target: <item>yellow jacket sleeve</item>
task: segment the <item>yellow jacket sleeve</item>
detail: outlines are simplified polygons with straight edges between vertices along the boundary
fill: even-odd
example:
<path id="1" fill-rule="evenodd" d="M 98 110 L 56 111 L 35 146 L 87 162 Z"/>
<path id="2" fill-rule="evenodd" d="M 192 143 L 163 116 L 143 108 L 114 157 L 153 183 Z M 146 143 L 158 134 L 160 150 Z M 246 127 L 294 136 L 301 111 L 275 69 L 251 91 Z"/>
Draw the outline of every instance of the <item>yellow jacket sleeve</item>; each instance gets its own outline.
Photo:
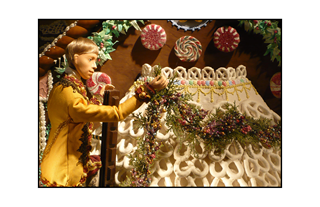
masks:
<path id="1" fill-rule="evenodd" d="M 86 100 L 79 94 L 75 94 L 76 97 L 68 103 L 68 109 L 70 117 L 72 118 L 74 122 L 114 122 L 121 121 L 135 110 L 141 106 L 143 102 L 139 100 L 134 96 L 127 100 L 123 103 L 118 106 L 111 106 L 88 104 Z"/>
<path id="2" fill-rule="evenodd" d="M 48 101 L 48 105 L 51 109 L 51 113 L 56 113 L 60 120 L 56 120 L 59 122 L 66 120 L 68 115 L 75 123 L 84 122 L 117 122 L 122 120 L 139 107 L 144 103 L 134 96 L 127 100 L 123 103 L 118 106 L 108 106 L 102 105 L 88 104 L 86 99 L 80 94 L 76 92 L 74 92 L 71 86 L 67 87 L 63 87 L 61 86 L 54 87 L 50 94 L 51 96 Z"/>

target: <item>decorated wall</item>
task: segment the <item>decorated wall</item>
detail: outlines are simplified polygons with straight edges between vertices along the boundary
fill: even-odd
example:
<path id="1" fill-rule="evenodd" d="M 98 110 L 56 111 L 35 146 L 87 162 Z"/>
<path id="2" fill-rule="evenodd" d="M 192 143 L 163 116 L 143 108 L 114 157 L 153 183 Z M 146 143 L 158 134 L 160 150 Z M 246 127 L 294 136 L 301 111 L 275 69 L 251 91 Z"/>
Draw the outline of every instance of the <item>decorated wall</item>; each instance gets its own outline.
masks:
<path id="1" fill-rule="evenodd" d="M 274 43 L 281 47 L 281 39 L 277 39 L 274 31 L 282 27 L 282 20 L 272 20 L 263 21 L 251 20 L 251 26 L 247 21 L 231 20 L 149 20 L 138 24 L 141 30 L 131 28 L 124 34 L 120 33 L 118 37 L 113 36 L 112 41 L 116 43 L 111 47 L 115 50 L 109 53 L 111 59 L 106 61 L 103 65 L 99 65 L 97 70 L 107 73 L 111 78 L 113 84 L 120 92 L 122 98 L 133 83 L 140 76 L 142 64 L 148 63 L 153 66 L 159 64 L 163 67 L 167 66 L 173 68 L 181 65 L 187 69 L 194 67 L 203 68 L 208 65 L 214 69 L 232 67 L 236 68 L 240 65 L 245 65 L 247 70 L 247 76 L 250 80 L 269 107 L 278 114 L 281 115 L 282 111 L 281 96 L 281 61 L 274 56 L 281 57 L 280 48 L 274 48 L 270 46 Z M 67 27 L 76 20 L 39 20 L 39 54 L 59 36 L 64 32 Z M 181 61 L 175 53 L 174 48 L 177 40 L 185 36 L 191 36 L 195 38 L 200 42 L 202 49 L 200 56 L 196 61 L 191 62 Z M 166 34 L 166 42 L 159 50 L 150 50 L 143 45 L 141 38 L 142 30 L 150 24 L 156 24 L 162 27 Z M 214 42 L 214 34 L 220 27 L 230 27 L 235 29 L 239 35 L 240 41 L 235 49 L 229 52 L 224 52 L 218 49 Z M 77 35 L 86 36 L 92 35 L 92 32 L 98 32 L 102 30 L 104 20 L 79 20 L 81 24 L 77 24 Z M 42 70 L 42 62 L 39 66 L 39 80 L 44 76 L 46 71 L 58 66 L 58 61 L 52 62 L 64 53 L 62 49 L 53 59 L 51 64 L 47 64 L 46 68 Z M 65 43 L 59 45 L 63 49 L 68 42 L 77 37 L 69 31 L 71 38 L 65 35 Z M 46 55 L 51 52 L 46 52 L 42 58 Z M 267 50 L 272 51 L 267 54 Z M 279 33 L 277 37 L 282 36 Z"/>
<path id="2" fill-rule="evenodd" d="M 68 65 L 64 55 L 66 46 L 72 41 L 80 37 L 86 37 L 94 41 L 99 49 L 96 63 L 98 66 L 97 70 L 109 74 L 113 84 L 120 92 L 121 101 L 128 99 L 132 95 L 132 89 L 143 82 L 152 80 L 152 73 L 160 73 L 158 65 L 165 67 L 162 72 L 169 77 L 173 75 L 172 71 L 177 71 L 178 77 L 170 82 L 165 90 L 159 92 L 148 104 L 146 117 L 135 114 L 118 123 L 118 130 L 116 167 L 113 166 L 115 183 L 121 186 L 273 186 L 281 186 L 281 173 L 279 149 L 281 137 L 281 126 L 280 122 L 281 108 L 281 20 L 104 20 L 39 20 L 39 101 L 40 117 L 39 157 L 41 162 L 46 143 L 46 137 L 50 128 L 50 123 L 46 128 L 47 118 L 45 113 L 46 103 L 54 82 L 58 81 Z M 173 152 L 179 149 L 184 139 L 189 143 L 187 149 L 191 154 L 185 157 Z M 136 137 L 132 120 L 140 124 L 140 128 L 147 131 L 144 138 Z M 215 166 L 218 162 L 223 167 L 227 162 L 227 171 L 218 175 L 215 171 Z M 190 96 L 204 108 L 199 109 L 186 102 Z M 210 111 L 217 113 L 201 125 L 199 120 L 203 120 Z M 91 90 L 95 83 L 90 78 L 87 82 L 87 90 Z M 206 148 L 200 158 L 197 148 L 205 144 Z M 182 161 L 188 163 L 188 170 L 179 167 Z M 178 93 L 181 87 L 191 94 L 185 95 Z M 86 186 L 97 186 L 96 177 Z M 235 103 L 234 108 L 224 105 L 225 101 Z M 93 145 L 94 153 L 99 153 L 99 145 Z M 250 147 L 260 152 L 256 158 Z M 165 124 L 161 118 L 161 113 L 166 113 Z M 227 109 L 226 116 L 222 117 L 221 112 Z M 187 179 L 187 183 L 182 184 L 180 179 Z M 196 159 L 203 164 L 195 166 Z M 195 88 L 196 92 L 190 92 L 188 88 Z M 173 84 L 181 86 L 172 90 Z M 101 132 L 94 132 L 98 139 Z M 124 179 L 131 173 L 132 178 Z M 246 165 L 254 159 L 254 164 Z M 229 166 L 232 161 L 237 166 Z M 202 139 L 203 143 L 199 143 L 197 139 Z M 277 157 L 273 162 L 270 157 Z M 160 132 L 163 125 L 166 129 Z M 266 164 L 260 165 L 258 160 Z M 228 159 L 223 158 L 228 153 Z M 216 159 L 216 154 L 222 157 Z M 49 184 L 45 179 L 43 184 Z M 242 115 L 236 111 L 241 110 Z M 138 110 L 144 110 L 144 106 Z M 136 144 L 137 150 L 133 150 Z M 125 143 L 129 143 L 125 148 Z"/>

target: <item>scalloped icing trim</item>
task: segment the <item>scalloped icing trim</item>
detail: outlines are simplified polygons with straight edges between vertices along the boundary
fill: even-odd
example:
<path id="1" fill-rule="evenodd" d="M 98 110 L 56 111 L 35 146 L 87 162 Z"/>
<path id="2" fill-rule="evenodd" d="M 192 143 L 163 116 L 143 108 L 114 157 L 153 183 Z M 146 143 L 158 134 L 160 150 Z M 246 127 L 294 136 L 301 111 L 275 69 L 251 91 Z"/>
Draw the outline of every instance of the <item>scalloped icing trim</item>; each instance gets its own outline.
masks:
<path id="1" fill-rule="evenodd" d="M 251 83 L 246 77 L 247 74 L 246 67 L 240 64 L 236 69 L 231 67 L 225 68 L 221 67 L 215 71 L 210 67 L 206 67 L 201 70 L 201 69 L 194 67 L 188 70 L 180 66 L 173 69 L 166 67 L 162 69 L 161 73 L 168 78 L 172 77 L 176 71 L 178 76 L 174 83 L 174 84 L 178 85 L 178 89 L 183 93 L 189 92 L 193 96 L 197 95 L 196 101 L 200 103 L 200 95 L 202 94 L 205 96 L 210 95 L 210 103 L 214 102 L 214 94 L 221 96 L 221 95 L 225 95 L 227 101 L 229 101 L 229 97 L 228 94 L 237 95 L 238 101 L 241 101 L 240 93 L 245 92 L 247 98 L 249 98 L 249 94 L 248 91 L 252 89 L 254 90 L 256 95 L 259 94 Z M 138 87 L 145 82 L 149 82 L 154 79 L 153 74 L 156 66 L 152 67 L 148 64 L 144 64 L 142 67 L 142 75 L 133 85 L 129 90 L 132 91 L 133 87 Z M 197 90 L 192 92 L 190 90 L 191 88 Z"/>
<path id="2" fill-rule="evenodd" d="M 161 73 L 168 78 L 171 78 L 176 72 L 177 76 L 177 80 L 201 80 L 208 81 L 206 80 L 213 81 L 226 81 L 226 85 L 230 81 L 242 80 L 246 80 L 247 73 L 245 65 L 240 65 L 236 68 L 230 67 L 227 68 L 221 67 L 215 70 L 211 67 L 207 66 L 202 69 L 196 68 L 198 67 L 193 67 L 187 70 L 185 67 L 179 66 L 174 69 L 167 67 L 162 68 Z M 148 64 L 144 64 L 142 67 L 142 77 L 154 77 L 154 68 L 158 66 L 156 65 L 152 67 Z M 201 82 L 202 85 L 206 84 L 205 82 Z"/>

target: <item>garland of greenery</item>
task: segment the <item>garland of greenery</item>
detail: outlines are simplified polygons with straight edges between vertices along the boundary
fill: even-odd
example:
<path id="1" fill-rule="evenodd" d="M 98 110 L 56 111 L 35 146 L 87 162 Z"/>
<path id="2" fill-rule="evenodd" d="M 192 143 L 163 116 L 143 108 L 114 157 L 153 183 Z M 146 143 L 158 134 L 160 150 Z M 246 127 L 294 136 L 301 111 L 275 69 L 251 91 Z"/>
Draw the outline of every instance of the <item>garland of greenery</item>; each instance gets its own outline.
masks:
<path id="1" fill-rule="evenodd" d="M 244 26 L 245 30 L 249 32 L 253 31 L 254 33 L 263 35 L 263 39 L 265 39 L 265 43 L 268 43 L 267 49 L 264 55 L 265 56 L 270 53 L 271 59 L 273 62 L 275 58 L 279 63 L 279 67 L 281 64 L 281 28 L 278 27 L 278 23 L 277 21 L 265 20 L 240 20 L 239 26 L 245 25 Z"/>
<path id="2" fill-rule="evenodd" d="M 144 116 L 140 113 L 137 115 L 133 115 L 135 119 L 134 124 L 134 129 L 143 128 L 147 131 L 144 136 L 137 139 L 137 150 L 132 154 L 127 155 L 130 160 L 129 164 L 133 166 L 131 173 L 119 186 L 146 187 L 150 186 L 151 181 L 150 174 L 153 174 L 150 170 L 158 154 L 158 151 L 163 144 L 156 141 L 156 134 L 161 128 L 160 119 L 164 112 L 167 112 L 165 119 L 166 125 L 170 128 L 167 130 L 172 130 L 177 138 L 179 143 L 188 143 L 191 149 L 191 153 L 197 156 L 196 146 L 203 142 L 206 150 L 210 150 L 215 149 L 215 153 L 222 153 L 231 142 L 235 140 L 239 142 L 244 148 L 249 144 L 262 147 L 280 149 L 281 145 L 281 122 L 271 126 L 271 120 L 263 119 L 256 120 L 245 114 L 241 114 L 237 109 L 236 105 L 226 104 L 221 107 L 226 109 L 224 113 L 221 109 L 216 109 L 216 113 L 212 113 L 190 103 L 192 96 L 188 93 L 184 95 L 176 91 L 178 86 L 174 84 L 175 76 L 169 79 L 168 86 L 153 96 L 146 110 L 146 115 Z M 155 70 L 155 76 L 159 75 L 161 70 L 159 65 Z"/>

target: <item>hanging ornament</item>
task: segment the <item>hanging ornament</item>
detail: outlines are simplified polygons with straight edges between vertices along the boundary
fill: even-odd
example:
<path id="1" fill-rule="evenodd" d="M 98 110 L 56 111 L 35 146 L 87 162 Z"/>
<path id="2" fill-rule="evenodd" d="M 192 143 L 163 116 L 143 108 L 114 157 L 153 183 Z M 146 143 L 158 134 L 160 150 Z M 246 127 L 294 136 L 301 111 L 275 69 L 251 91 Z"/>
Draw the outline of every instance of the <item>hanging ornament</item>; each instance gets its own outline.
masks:
<path id="1" fill-rule="evenodd" d="M 166 33 L 164 29 L 160 26 L 155 24 L 152 24 L 147 26 L 142 30 L 141 37 L 141 41 L 144 47 L 150 50 L 157 50 L 163 47 L 166 42 Z"/>
<path id="2" fill-rule="evenodd" d="M 270 87 L 271 91 L 276 98 L 281 98 L 281 72 L 277 72 L 279 73 L 274 74 L 270 80 Z"/>
<path id="3" fill-rule="evenodd" d="M 194 37 L 190 36 L 183 36 L 176 41 L 174 48 L 175 54 L 181 61 L 186 62 L 196 62 L 201 55 L 202 51 L 202 46 L 199 40 Z"/>
<path id="4" fill-rule="evenodd" d="M 218 28 L 214 34 L 214 39 L 213 39 L 215 47 L 221 51 L 224 52 L 230 52 L 234 50 L 238 47 L 238 45 L 240 42 L 240 37 L 236 30 L 236 29 L 233 28 L 229 26 L 230 27 L 222 27 Z"/>

